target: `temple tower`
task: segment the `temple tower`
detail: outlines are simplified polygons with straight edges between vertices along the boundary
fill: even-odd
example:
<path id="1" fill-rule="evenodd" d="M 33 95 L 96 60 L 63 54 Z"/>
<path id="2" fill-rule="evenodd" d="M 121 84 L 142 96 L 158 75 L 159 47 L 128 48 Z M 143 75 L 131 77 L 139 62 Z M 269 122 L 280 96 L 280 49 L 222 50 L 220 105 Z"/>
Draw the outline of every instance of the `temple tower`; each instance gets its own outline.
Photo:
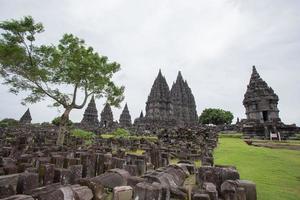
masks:
<path id="1" fill-rule="evenodd" d="M 179 70 L 177 78 L 175 83 L 173 83 L 171 90 L 171 101 L 173 106 L 174 114 L 175 119 L 179 122 L 183 123 L 187 125 L 195 124 L 197 121 L 197 116 L 195 100 L 191 90 L 187 82 L 183 80 L 182 76 L 180 71 Z"/>
<path id="2" fill-rule="evenodd" d="M 19 122 L 22 124 L 30 124 L 32 120 L 32 119 L 29 108 L 28 108 L 21 118 L 20 118 Z"/>
<path id="3" fill-rule="evenodd" d="M 104 108 L 101 113 L 101 116 L 100 127 L 109 128 L 107 127 L 112 127 L 114 122 L 113 121 L 113 114 L 110 106 L 107 102 Z"/>
<path id="4" fill-rule="evenodd" d="M 94 96 L 93 96 L 90 101 L 84 113 L 83 119 L 82 119 L 81 123 L 85 125 L 96 126 L 100 125 L 99 124 L 98 116 L 98 112 L 96 106 L 94 98 Z"/>
<path id="5" fill-rule="evenodd" d="M 243 104 L 246 110 L 247 119 L 250 120 L 258 121 L 262 123 L 267 122 L 275 122 L 280 121 L 279 115 L 279 111 L 277 106 L 279 99 L 277 95 L 274 92 L 272 88 L 268 86 L 266 82 L 261 78 L 256 69 L 253 65 L 252 73 L 249 84 L 248 84 L 246 92 L 244 96 Z"/>
<path id="6" fill-rule="evenodd" d="M 124 108 L 120 116 L 119 123 L 121 127 L 130 127 L 132 125 L 131 118 L 128 108 L 127 103 L 126 103 Z"/>
<path id="7" fill-rule="evenodd" d="M 150 94 L 146 103 L 146 113 L 145 117 L 147 120 L 162 121 L 168 121 L 173 118 L 173 109 L 172 107 L 170 94 L 169 87 L 164 76 L 162 74 L 160 69 L 157 77 L 154 82 L 153 86 L 152 86 Z"/>

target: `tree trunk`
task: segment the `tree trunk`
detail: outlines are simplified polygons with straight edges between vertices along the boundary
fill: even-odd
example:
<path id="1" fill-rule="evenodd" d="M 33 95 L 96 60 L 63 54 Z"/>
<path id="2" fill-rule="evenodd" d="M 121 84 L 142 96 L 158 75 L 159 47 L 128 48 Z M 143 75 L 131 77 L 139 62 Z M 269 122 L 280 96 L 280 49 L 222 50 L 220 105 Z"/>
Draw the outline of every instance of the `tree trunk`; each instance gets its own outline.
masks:
<path id="1" fill-rule="evenodd" d="M 66 108 L 62 116 L 61 117 L 59 125 L 58 137 L 57 138 L 56 145 L 63 146 L 65 135 L 67 132 L 68 131 L 67 126 L 69 119 L 69 115 L 72 109 L 73 108 Z"/>

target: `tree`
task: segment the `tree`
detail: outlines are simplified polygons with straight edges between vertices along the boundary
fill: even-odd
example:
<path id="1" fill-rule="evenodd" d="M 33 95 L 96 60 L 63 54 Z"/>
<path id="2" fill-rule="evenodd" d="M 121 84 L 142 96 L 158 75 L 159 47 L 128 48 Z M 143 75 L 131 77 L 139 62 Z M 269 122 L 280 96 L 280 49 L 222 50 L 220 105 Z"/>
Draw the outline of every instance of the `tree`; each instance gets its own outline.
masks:
<path id="1" fill-rule="evenodd" d="M 108 102 L 114 106 L 118 106 L 123 99 L 124 86 L 116 86 L 111 77 L 120 69 L 120 65 L 115 62 L 109 62 L 107 57 L 102 56 L 95 52 L 92 47 L 88 47 L 83 40 L 71 34 L 64 34 L 58 45 L 36 45 L 36 35 L 44 31 L 42 23 L 35 23 L 31 15 L 18 20 L 14 20 L 4 21 L 0 23 L 0 28 L 4 31 L 1 35 L 0 42 L 0 73 L 4 80 L 4 84 L 10 86 L 10 92 L 17 94 L 22 91 L 26 91 L 29 94 L 23 99 L 22 103 L 34 103 L 43 100 L 47 97 L 53 100 L 53 106 L 62 106 L 64 109 L 61 119 L 57 141 L 57 145 L 63 145 L 65 134 L 68 131 L 66 127 L 71 110 L 76 109 L 80 109 L 84 107 L 89 97 L 93 95 L 97 98 L 106 97 Z M 82 100 L 78 105 L 77 100 L 79 94 L 84 95 Z"/>
<path id="2" fill-rule="evenodd" d="M 211 108 L 207 108 L 209 109 L 205 109 L 201 114 L 199 118 L 200 123 L 203 124 L 212 124 L 216 125 L 227 124 L 231 124 L 231 123 L 233 119 L 234 118 L 232 113 L 230 111 L 226 111 L 221 109 Z"/>
<path id="3" fill-rule="evenodd" d="M 51 122 L 53 125 L 58 126 L 60 125 L 61 121 L 61 117 L 58 117 L 54 118 Z M 74 123 L 70 120 L 68 120 L 67 125 L 69 127 L 71 127 L 73 124 Z"/>

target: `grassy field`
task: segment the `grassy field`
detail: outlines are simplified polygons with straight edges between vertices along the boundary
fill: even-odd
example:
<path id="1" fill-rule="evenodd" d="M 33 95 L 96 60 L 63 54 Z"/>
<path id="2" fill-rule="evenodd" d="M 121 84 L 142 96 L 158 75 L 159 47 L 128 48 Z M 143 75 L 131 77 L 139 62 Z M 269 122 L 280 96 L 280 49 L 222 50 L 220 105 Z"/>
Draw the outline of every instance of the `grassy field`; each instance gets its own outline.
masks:
<path id="1" fill-rule="evenodd" d="M 243 140 L 236 138 L 220 138 L 220 143 L 214 154 L 215 158 L 215 164 L 223 164 L 234 165 L 237 167 L 242 179 L 250 180 L 255 182 L 257 186 L 258 200 L 300 200 L 300 151 L 291 150 L 273 149 L 259 147 L 249 146 L 243 142 Z"/>

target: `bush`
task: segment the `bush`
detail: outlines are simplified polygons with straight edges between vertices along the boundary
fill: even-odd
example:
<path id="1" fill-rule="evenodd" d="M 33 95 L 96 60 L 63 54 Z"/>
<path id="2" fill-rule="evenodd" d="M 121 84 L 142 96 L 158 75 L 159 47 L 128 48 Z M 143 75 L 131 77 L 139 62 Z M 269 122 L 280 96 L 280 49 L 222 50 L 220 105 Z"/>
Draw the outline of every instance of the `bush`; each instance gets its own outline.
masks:
<path id="1" fill-rule="evenodd" d="M 226 111 L 221 109 L 212 108 L 208 108 L 203 111 L 199 117 L 199 122 L 202 124 L 212 124 L 216 125 L 231 124 L 231 123 L 233 119 L 233 115 L 230 111 Z"/>
<path id="2" fill-rule="evenodd" d="M 8 118 L 1 120 L 0 123 L 0 127 L 2 128 L 15 126 L 19 124 L 19 121 L 14 119 Z"/>
<path id="3" fill-rule="evenodd" d="M 228 134 L 220 133 L 219 136 L 219 138 L 240 138 L 244 135 L 242 133 Z"/>
<path id="4" fill-rule="evenodd" d="M 57 117 L 53 119 L 52 122 L 53 125 L 59 126 L 60 124 L 61 117 Z M 67 126 L 70 127 L 74 124 L 73 123 L 71 120 L 68 120 Z"/>
<path id="5" fill-rule="evenodd" d="M 80 138 L 86 140 L 90 140 L 95 138 L 95 134 L 92 132 L 87 131 L 80 129 L 74 129 L 72 130 L 71 131 L 71 136 L 73 136 L 77 138 Z"/>

